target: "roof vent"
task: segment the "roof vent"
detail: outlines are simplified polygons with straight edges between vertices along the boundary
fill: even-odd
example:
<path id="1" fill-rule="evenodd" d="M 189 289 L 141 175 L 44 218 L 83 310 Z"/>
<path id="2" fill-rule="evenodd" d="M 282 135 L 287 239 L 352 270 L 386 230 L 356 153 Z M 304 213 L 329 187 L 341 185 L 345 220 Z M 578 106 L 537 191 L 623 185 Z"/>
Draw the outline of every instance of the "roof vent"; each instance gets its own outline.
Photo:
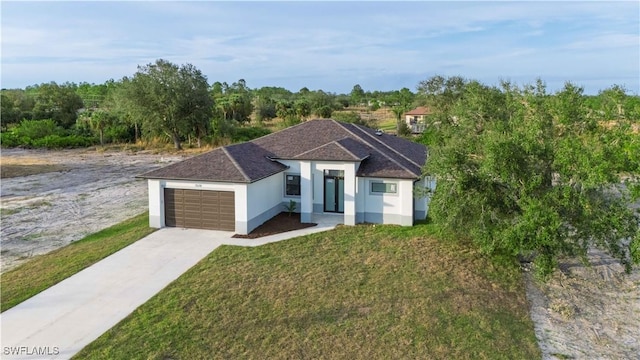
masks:
<path id="1" fill-rule="evenodd" d="M 384 132 L 380 129 L 377 129 L 375 132 L 375 133 L 377 136 L 381 136 L 383 133 Z"/>

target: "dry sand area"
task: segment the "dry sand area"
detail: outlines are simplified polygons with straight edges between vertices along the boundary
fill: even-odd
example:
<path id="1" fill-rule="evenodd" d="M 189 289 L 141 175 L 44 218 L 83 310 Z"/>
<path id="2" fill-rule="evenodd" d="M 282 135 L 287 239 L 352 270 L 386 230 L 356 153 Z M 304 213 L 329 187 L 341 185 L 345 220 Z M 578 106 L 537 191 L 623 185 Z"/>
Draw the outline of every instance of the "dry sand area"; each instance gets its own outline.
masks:
<path id="1" fill-rule="evenodd" d="M 139 174 L 182 159 L 188 155 L 163 154 L 86 150 L 44 151 L 11 149 L 2 151 L 1 218 L 1 250 L 2 272 L 7 270 L 35 255 L 45 253 L 147 210 L 146 181 L 134 178 Z M 548 283 L 539 285 L 526 273 L 527 293 L 531 306 L 531 314 L 544 359 L 640 359 L 640 271 L 636 270 L 630 275 L 624 274 L 622 267 L 610 258 L 598 251 L 590 253 L 594 266 L 586 267 L 573 260 L 566 260 Z"/>
<path id="2" fill-rule="evenodd" d="M 182 159 L 181 155 L 162 155 L 149 152 L 116 152 L 81 149 L 77 150 L 52 151 L 13 149 L 3 149 L 1 154 L 2 178 L 0 197 L 1 233 L 1 259 L 3 272 L 33 256 L 47 252 L 146 211 L 148 207 L 146 182 L 134 176 Z"/>

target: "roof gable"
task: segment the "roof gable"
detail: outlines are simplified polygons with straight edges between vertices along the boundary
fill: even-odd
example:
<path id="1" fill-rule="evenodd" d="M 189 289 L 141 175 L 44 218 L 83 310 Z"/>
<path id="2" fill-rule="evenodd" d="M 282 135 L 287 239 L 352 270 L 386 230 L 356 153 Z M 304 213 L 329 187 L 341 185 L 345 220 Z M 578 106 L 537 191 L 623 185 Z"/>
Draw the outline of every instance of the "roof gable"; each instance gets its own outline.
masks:
<path id="1" fill-rule="evenodd" d="M 189 158 L 179 162 L 145 173 L 140 177 L 150 178 L 188 180 L 203 180 L 218 179 L 218 181 L 237 182 L 249 182 L 247 177 L 240 170 L 228 155 L 223 148 L 218 148 L 209 152 Z"/>
<path id="2" fill-rule="evenodd" d="M 426 146 L 408 140 L 387 134 L 380 134 L 371 129 L 354 124 L 338 122 L 330 119 L 308 121 L 245 143 L 231 145 L 213 150 L 207 153 L 140 175 L 145 178 L 181 179 L 249 183 L 253 182 L 285 170 L 288 167 L 276 161 L 278 159 L 361 162 L 357 176 L 401 178 L 417 178 L 421 176 L 421 169 L 426 160 Z"/>
<path id="3" fill-rule="evenodd" d="M 405 115 L 426 115 L 431 113 L 430 109 L 428 107 L 424 107 L 420 106 L 422 107 L 417 107 L 414 109 L 405 113 Z"/>
<path id="4" fill-rule="evenodd" d="M 298 155 L 293 158 L 299 160 L 314 160 L 337 161 L 361 161 L 369 155 L 368 153 L 362 157 L 359 157 L 350 151 L 338 141 L 334 141 L 327 144 L 305 152 Z"/>

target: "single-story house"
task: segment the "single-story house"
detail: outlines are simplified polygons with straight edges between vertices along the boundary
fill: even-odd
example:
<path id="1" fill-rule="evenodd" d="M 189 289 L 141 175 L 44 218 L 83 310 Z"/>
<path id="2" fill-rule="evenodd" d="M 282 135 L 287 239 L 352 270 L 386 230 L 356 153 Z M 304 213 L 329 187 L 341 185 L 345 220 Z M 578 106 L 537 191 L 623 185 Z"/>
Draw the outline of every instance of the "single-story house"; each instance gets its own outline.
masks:
<path id="1" fill-rule="evenodd" d="M 428 207 L 428 197 L 418 189 L 433 185 L 421 175 L 428 151 L 424 145 L 361 126 L 328 119 L 319 119 L 305 122 L 250 141 L 218 148 L 206 153 L 139 175 L 148 181 L 150 227 L 159 228 L 168 226 L 225 230 L 246 234 L 282 211 L 293 199 L 303 222 L 312 222 L 313 214 L 335 213 L 341 216 L 345 226 L 363 222 L 412 226 L 415 220 L 425 219 Z"/>
<path id="2" fill-rule="evenodd" d="M 425 120 L 427 115 L 431 113 L 430 109 L 427 107 L 417 107 L 410 111 L 404 113 L 406 125 L 411 129 L 412 133 L 423 133 L 425 126 Z"/>

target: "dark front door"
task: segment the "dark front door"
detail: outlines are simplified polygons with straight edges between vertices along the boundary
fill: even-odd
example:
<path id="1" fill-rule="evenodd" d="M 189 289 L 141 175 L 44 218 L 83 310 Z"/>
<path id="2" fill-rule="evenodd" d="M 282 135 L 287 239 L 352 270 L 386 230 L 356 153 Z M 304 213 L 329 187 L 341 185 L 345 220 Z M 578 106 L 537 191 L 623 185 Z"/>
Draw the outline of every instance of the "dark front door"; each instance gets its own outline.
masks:
<path id="1" fill-rule="evenodd" d="M 324 183 L 324 212 L 331 212 L 344 213 L 344 179 L 342 171 L 325 170 Z"/>

